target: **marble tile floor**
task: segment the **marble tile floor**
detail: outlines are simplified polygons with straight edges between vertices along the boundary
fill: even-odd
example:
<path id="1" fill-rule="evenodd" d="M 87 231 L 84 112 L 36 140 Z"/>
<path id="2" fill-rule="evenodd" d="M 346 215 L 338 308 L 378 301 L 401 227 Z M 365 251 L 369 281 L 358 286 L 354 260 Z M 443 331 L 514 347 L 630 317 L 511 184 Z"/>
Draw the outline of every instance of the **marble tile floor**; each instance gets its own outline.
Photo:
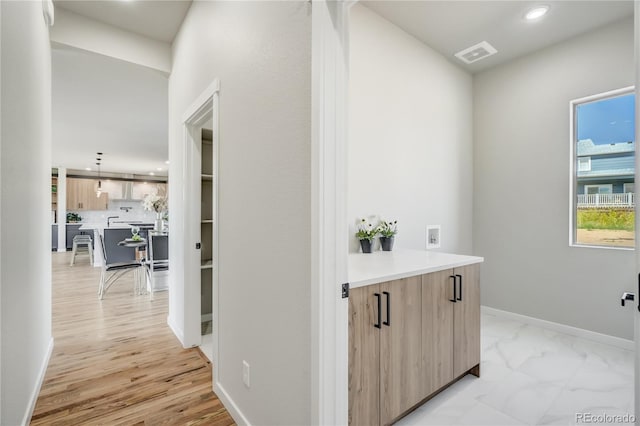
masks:
<path id="1" fill-rule="evenodd" d="M 588 413 L 592 415 L 625 416 L 633 415 L 634 352 L 530 325 L 517 321 L 483 313 L 481 327 L 481 377 L 466 376 L 396 423 L 401 426 L 438 425 L 567 425 L 588 423 L 577 418 L 577 413 Z M 607 424 L 630 424 L 620 417 L 620 422 Z"/>

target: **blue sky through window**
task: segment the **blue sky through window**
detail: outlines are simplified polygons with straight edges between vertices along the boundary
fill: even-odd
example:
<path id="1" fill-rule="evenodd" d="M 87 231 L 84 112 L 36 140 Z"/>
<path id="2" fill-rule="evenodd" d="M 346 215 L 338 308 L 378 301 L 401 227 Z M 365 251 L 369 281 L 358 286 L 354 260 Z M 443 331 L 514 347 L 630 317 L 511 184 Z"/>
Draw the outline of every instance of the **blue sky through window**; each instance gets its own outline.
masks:
<path id="1" fill-rule="evenodd" d="M 586 139 L 590 139 L 596 144 L 608 144 L 612 143 L 634 141 L 635 139 L 635 93 L 622 96 L 614 97 L 580 105 L 577 108 L 577 126 L 578 140 Z"/>

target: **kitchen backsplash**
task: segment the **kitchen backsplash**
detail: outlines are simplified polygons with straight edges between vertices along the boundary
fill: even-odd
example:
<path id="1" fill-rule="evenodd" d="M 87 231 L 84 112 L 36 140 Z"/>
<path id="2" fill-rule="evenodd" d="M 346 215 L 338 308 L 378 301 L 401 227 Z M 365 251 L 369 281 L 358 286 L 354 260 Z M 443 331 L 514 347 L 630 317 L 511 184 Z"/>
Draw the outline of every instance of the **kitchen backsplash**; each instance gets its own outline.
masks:
<path id="1" fill-rule="evenodd" d="M 142 201 L 122 201 L 114 200 L 109 202 L 109 210 L 95 211 L 69 211 L 77 213 L 82 217 L 81 223 L 102 224 L 106 224 L 107 218 L 111 216 L 120 216 L 116 219 L 112 219 L 112 222 L 117 221 L 142 221 L 148 223 L 153 223 L 156 217 L 156 212 L 145 211 L 142 205 Z M 121 209 L 125 207 L 130 208 L 128 211 Z"/>

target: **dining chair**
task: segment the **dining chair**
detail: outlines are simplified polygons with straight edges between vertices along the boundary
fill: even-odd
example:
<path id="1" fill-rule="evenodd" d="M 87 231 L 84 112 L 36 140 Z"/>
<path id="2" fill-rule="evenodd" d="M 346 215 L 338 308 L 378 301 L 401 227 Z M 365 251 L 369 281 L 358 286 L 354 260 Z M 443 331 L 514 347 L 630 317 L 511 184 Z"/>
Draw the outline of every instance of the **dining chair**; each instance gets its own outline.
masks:
<path id="1" fill-rule="evenodd" d="M 148 240 L 148 259 L 146 263 L 147 268 L 147 273 L 149 278 L 151 298 L 153 299 L 153 296 L 155 288 L 155 272 L 168 271 L 169 267 L 168 235 L 157 235 L 149 231 Z"/>
<path id="2" fill-rule="evenodd" d="M 136 260 L 135 248 L 119 246 L 119 242 L 131 236 L 129 229 L 104 229 L 104 235 L 100 235 L 99 237 L 103 255 L 103 262 L 98 293 L 101 300 L 103 299 L 104 295 L 111 285 L 126 273 L 133 270 L 135 274 L 134 281 L 134 292 L 138 292 L 140 287 L 138 274 L 143 265 L 140 261 Z"/>

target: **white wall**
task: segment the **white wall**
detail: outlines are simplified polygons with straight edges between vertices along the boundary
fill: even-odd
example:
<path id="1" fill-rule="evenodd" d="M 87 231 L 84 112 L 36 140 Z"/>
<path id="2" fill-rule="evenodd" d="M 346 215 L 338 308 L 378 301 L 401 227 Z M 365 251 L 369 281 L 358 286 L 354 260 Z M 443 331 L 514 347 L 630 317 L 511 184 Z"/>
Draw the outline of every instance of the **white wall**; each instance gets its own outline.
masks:
<path id="1" fill-rule="evenodd" d="M 86 17 L 58 7 L 55 10 L 55 24 L 51 29 L 51 38 L 52 42 L 70 46 L 151 68 L 167 74 L 171 71 L 171 48 L 169 44 L 121 29 Z"/>
<path id="2" fill-rule="evenodd" d="M 628 251 L 569 247 L 569 100 L 634 84 L 633 21 L 627 19 L 477 75 L 474 81 L 474 127 L 475 131 L 474 194 L 474 253 L 485 257 L 482 273 L 482 303 L 492 307 L 624 338 L 633 338 L 632 309 L 621 309 L 619 301 L 622 291 L 635 291 L 634 252 Z"/>
<path id="3" fill-rule="evenodd" d="M 182 194 L 183 158 L 182 115 L 215 78 L 220 78 L 220 156 L 219 185 L 219 302 L 220 357 L 213 374 L 240 412 L 253 424 L 301 425 L 310 423 L 310 264 L 311 25 L 310 5 L 306 2 L 194 2 L 173 45 L 174 64 L 169 83 L 170 194 Z M 170 322 L 181 323 L 182 309 L 179 303 L 182 291 L 185 259 L 181 247 L 172 245 Z M 172 195 L 170 203 L 172 233 L 184 233 L 184 200 Z M 247 389 L 242 382 L 242 359 L 251 364 L 251 388 Z"/>
<path id="4" fill-rule="evenodd" d="M 1 104 L 0 191 L 2 195 L 0 233 L 3 237 L 0 241 L 1 322 L 1 357 L 2 395 L 0 424 L 15 425 L 28 421 L 47 362 L 52 343 L 51 331 L 50 192 L 51 124 L 51 56 L 48 31 L 43 19 L 42 2 L 1 2 L 1 79 L 2 93 Z"/>
<path id="5" fill-rule="evenodd" d="M 426 225 L 441 224 L 442 251 L 471 253 L 472 161 L 472 80 L 469 74 L 448 62 L 443 56 L 362 5 L 352 7 L 350 26 L 350 55 L 348 208 L 350 228 L 350 251 L 359 251 L 354 225 L 358 217 L 374 214 L 399 221 L 399 231 L 395 243 L 397 247 L 423 249 L 426 245 Z"/>

